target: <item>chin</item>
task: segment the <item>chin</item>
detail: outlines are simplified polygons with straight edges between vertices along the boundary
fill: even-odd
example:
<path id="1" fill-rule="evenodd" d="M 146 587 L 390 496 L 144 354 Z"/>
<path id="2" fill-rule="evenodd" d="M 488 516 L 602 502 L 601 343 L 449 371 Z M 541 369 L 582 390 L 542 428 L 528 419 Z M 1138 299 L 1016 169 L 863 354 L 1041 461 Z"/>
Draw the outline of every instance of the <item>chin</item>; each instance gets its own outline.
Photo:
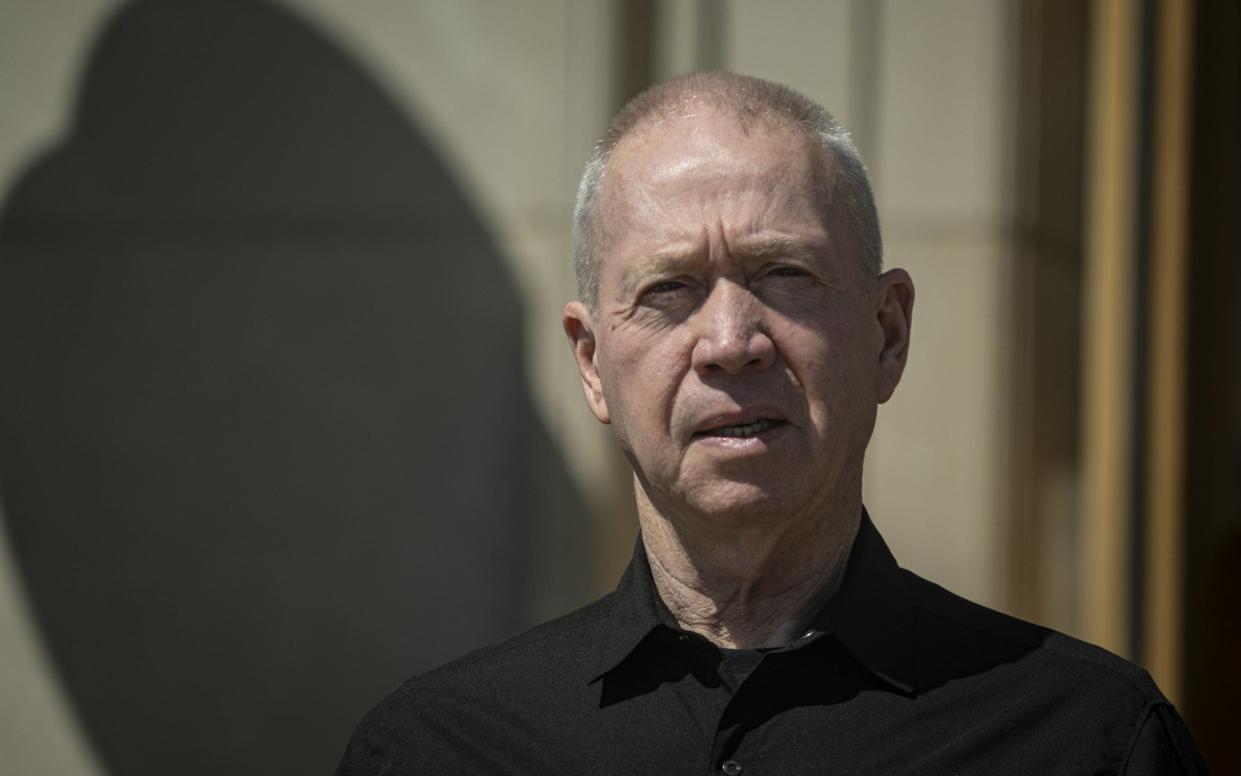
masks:
<path id="1" fill-rule="evenodd" d="M 766 521 L 771 519 L 778 520 L 790 514 L 794 495 L 786 489 L 746 482 L 721 482 L 699 487 L 686 501 L 695 512 L 722 520 Z"/>

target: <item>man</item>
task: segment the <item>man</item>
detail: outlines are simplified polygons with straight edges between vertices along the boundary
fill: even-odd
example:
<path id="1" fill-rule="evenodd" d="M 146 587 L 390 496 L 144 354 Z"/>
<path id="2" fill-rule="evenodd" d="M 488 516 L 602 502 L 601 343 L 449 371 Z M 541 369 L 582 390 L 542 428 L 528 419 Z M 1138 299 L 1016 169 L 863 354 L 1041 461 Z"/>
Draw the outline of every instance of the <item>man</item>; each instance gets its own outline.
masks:
<path id="1" fill-rule="evenodd" d="M 729 774 L 862 773 L 1196 773 L 1205 771 L 1178 716 L 1143 671 L 1103 651 L 966 602 L 898 567 L 861 505 L 862 462 L 879 404 L 891 397 L 906 363 L 914 289 L 904 270 L 882 271 L 877 219 L 861 162 L 846 135 L 821 108 L 783 86 L 731 74 L 700 73 L 671 80 L 639 96 L 616 117 L 587 168 L 578 198 L 576 261 L 582 299 L 565 307 L 564 322 L 591 412 L 610 426 L 633 468 L 641 536 L 618 591 L 577 612 L 407 682 L 369 714 L 356 731 L 338 773 Z"/>

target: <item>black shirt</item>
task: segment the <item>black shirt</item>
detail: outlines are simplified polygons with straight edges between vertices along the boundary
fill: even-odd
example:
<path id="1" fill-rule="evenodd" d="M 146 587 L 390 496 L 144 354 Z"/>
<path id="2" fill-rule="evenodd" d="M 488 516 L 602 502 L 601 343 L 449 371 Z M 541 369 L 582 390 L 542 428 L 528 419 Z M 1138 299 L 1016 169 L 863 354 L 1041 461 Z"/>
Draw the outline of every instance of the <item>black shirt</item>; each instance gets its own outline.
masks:
<path id="1" fill-rule="evenodd" d="M 1184 724 L 1144 671 L 1108 652 L 966 601 L 900 568 L 865 514 L 840 588 L 804 636 L 786 647 L 722 659 L 721 651 L 700 636 L 679 630 L 656 593 L 641 542 L 616 592 L 576 612 L 409 680 L 361 721 L 339 766 L 338 776 L 370 774 L 720 774 L 752 776 L 803 774 L 1198 774 L 1206 771 Z"/>

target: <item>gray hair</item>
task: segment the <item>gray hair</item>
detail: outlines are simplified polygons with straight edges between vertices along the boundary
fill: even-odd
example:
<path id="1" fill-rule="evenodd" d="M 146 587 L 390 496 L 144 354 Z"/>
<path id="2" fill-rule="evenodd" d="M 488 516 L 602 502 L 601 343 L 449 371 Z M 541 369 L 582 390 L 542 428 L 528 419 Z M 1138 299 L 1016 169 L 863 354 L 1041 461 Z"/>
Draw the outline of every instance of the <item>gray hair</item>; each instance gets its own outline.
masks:
<path id="1" fill-rule="evenodd" d="M 672 78 L 637 95 L 618 113 L 596 145 L 580 180 L 574 214 L 574 262 L 579 294 L 589 307 L 595 308 L 598 299 L 599 273 L 597 206 L 606 169 L 614 149 L 625 136 L 651 118 L 665 116 L 684 104 L 697 102 L 729 110 L 742 124 L 761 119 L 788 121 L 815 139 L 833 163 L 829 195 L 834 203 L 842 204 L 865 271 L 877 277 L 882 268 L 882 245 L 877 213 L 863 162 L 847 131 L 823 107 L 789 87 L 761 79 L 727 72 L 703 71 Z"/>

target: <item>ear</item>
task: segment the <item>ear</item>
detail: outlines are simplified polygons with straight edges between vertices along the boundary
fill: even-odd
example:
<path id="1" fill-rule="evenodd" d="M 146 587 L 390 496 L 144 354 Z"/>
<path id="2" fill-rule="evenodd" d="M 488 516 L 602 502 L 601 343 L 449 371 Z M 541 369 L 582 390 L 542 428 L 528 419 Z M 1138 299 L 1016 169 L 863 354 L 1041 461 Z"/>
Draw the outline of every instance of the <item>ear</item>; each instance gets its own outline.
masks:
<path id="1" fill-rule="evenodd" d="M 892 269 L 882 274 L 877 280 L 878 286 L 876 300 L 876 318 L 883 335 L 883 347 L 879 355 L 878 398 L 880 403 L 886 402 L 893 394 L 901 378 L 907 359 L 912 319 L 912 311 L 915 293 L 912 280 L 907 272 L 901 269 Z"/>
<path id="2" fill-rule="evenodd" d="M 566 305 L 563 312 L 562 325 L 567 336 L 579 370 L 586 402 L 591 411 L 600 422 L 606 424 L 611 422 L 596 361 L 597 350 L 593 317 L 587 307 L 581 301 L 573 301 Z"/>

